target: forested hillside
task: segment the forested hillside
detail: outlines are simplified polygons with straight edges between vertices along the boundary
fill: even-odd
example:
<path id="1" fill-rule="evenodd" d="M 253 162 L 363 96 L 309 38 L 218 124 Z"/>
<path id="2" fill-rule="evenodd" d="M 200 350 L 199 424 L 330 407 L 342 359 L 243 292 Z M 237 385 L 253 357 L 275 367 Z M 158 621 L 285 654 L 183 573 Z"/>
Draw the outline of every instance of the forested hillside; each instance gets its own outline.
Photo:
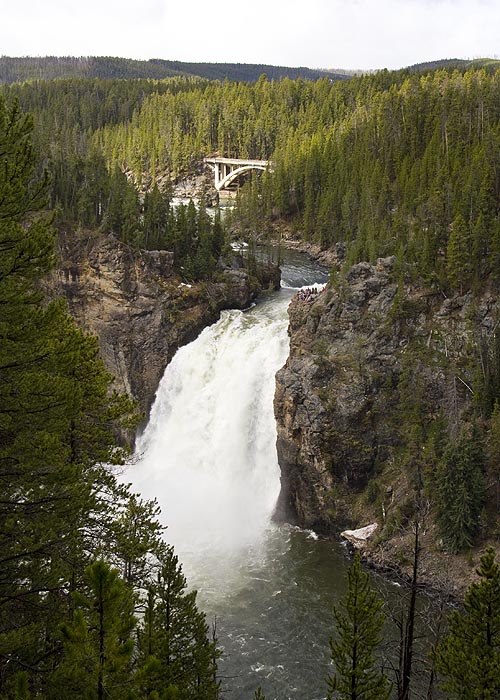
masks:
<path id="1" fill-rule="evenodd" d="M 314 441 L 308 457 L 327 479 L 324 519 L 335 524 L 346 491 L 350 518 L 361 511 L 383 519 L 382 545 L 414 532 L 424 505 L 431 518 L 432 553 L 462 553 L 489 542 L 497 546 L 500 448 L 500 365 L 498 292 L 500 277 L 500 74 L 493 67 L 386 71 L 342 81 L 260 77 L 254 84 L 175 76 L 166 80 L 108 80 L 109 71 L 92 78 L 62 78 L 68 66 L 53 65 L 60 78 L 2 85 L 0 105 L 0 326 L 1 336 L 0 477 L 4 497 L 0 506 L 0 695 L 9 699 L 77 697 L 217 698 L 215 671 L 218 651 L 171 548 L 163 544 L 155 506 L 140 501 L 117 481 L 113 468 L 126 457 L 113 441 L 118 429 L 134 423 L 134 408 L 126 397 L 113 394 L 94 339 L 77 330 L 62 301 L 47 302 L 39 284 L 53 264 L 54 225 L 64 230 L 67 241 L 74 230 L 110 231 L 131 248 L 170 249 L 176 270 L 187 280 L 215 278 L 227 241 L 220 217 L 209 218 L 203 204 L 171 207 L 171 183 L 198 170 L 207 154 L 271 160 L 271 168 L 240 189 L 227 232 L 257 238 L 264 230 L 336 252 L 329 290 L 310 305 L 296 301 L 291 311 L 292 354 L 283 385 L 296 392 L 286 406 L 313 406 L 308 417 Z M 445 673 L 458 675 L 451 653 L 442 663 Z M 481 648 L 493 647 L 487 663 L 497 669 L 491 635 Z M 303 418 L 291 438 L 306 433 Z M 490 553 L 487 567 L 499 578 Z M 339 398 L 341 381 L 350 388 Z M 340 424 L 352 407 L 351 422 Z"/>
<path id="2" fill-rule="evenodd" d="M 124 230 L 132 228 L 138 242 L 149 236 L 140 231 L 133 184 L 152 193 L 155 185 L 188 172 L 208 154 L 273 160 L 272 170 L 254 184 L 247 197 L 242 192 L 240 216 L 250 223 L 264 218 L 284 220 L 304 238 L 326 247 L 342 241 L 347 247 L 347 263 L 395 253 L 413 272 L 451 288 L 464 288 L 498 270 L 499 243 L 498 217 L 499 74 L 482 69 L 463 72 L 442 70 L 421 75 L 408 71 L 379 73 L 342 82 L 291 80 L 270 81 L 262 77 L 254 84 L 173 78 L 164 82 L 75 80 L 14 85 L 3 90 L 8 99 L 18 98 L 23 108 L 36 113 L 36 143 L 44 154 L 52 177 L 51 201 L 63 217 L 88 225 L 110 225 L 115 193 L 129 202 L 119 215 L 130 218 L 129 225 L 112 224 Z"/>
<path id="3" fill-rule="evenodd" d="M 206 78 L 212 80 L 235 80 L 255 82 L 263 72 L 273 79 L 288 77 L 292 79 L 301 78 L 313 80 L 326 76 L 332 79 L 345 79 L 347 74 L 301 67 L 289 67 L 260 64 L 206 63 L 195 63 L 158 59 L 152 59 L 145 61 L 114 57 L 14 57 L 0 56 L 0 83 L 8 83 L 37 80 L 49 80 L 57 78 L 69 78 L 134 79 L 138 78 L 158 80 L 175 76 L 193 76 Z"/>
<path id="4" fill-rule="evenodd" d="M 274 199 L 267 204 L 267 214 L 278 203 L 280 213 L 297 223 L 304 237 L 328 246 L 340 241 L 346 244 L 348 264 L 395 253 L 412 273 L 462 290 L 490 273 L 497 274 L 499 174 L 498 170 L 499 74 L 487 75 L 484 71 L 440 72 L 423 76 L 400 77 L 382 89 L 376 89 L 375 80 L 352 81 L 334 119 L 321 123 L 316 130 L 290 132 L 273 155 L 275 169 L 269 180 Z M 348 94 L 356 82 L 358 86 L 354 99 Z M 340 91 L 334 87 L 331 92 L 338 97 Z"/>

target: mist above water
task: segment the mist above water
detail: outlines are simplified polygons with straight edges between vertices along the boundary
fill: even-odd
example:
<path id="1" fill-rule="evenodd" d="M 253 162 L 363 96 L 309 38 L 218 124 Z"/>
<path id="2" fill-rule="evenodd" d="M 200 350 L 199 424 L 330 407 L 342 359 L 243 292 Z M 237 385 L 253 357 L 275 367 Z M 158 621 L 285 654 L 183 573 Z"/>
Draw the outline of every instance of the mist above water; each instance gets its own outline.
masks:
<path id="1" fill-rule="evenodd" d="M 284 266 L 283 290 L 267 295 L 248 311 L 225 311 L 217 323 L 203 331 L 197 339 L 177 352 L 160 383 L 146 430 L 138 440 L 136 458 L 125 476 L 145 498 L 156 498 L 161 508 L 166 540 L 174 545 L 190 585 L 198 589 L 198 600 L 210 620 L 216 617 L 218 640 L 224 652 L 219 667 L 225 698 L 251 698 L 259 684 L 268 698 L 307 698 L 312 700 L 324 698 L 330 626 L 325 611 L 329 610 L 331 593 L 343 585 L 345 560 L 341 550 L 315 538 L 314 534 L 271 522 L 280 487 L 280 473 L 276 451 L 276 429 L 273 407 L 276 371 L 286 362 L 289 344 L 287 307 L 296 287 L 326 280 L 326 272 L 314 277 L 313 266 L 301 272 L 301 256 L 294 254 Z"/>
<path id="2" fill-rule="evenodd" d="M 198 589 L 198 602 L 209 622 L 217 618 L 217 636 L 223 655 L 218 664 L 223 694 L 228 700 L 251 700 L 258 686 L 269 700 L 325 700 L 327 675 L 331 670 L 328 642 L 333 630 L 332 605 L 345 594 L 348 561 L 340 545 L 292 527 L 271 522 L 280 486 L 273 404 L 276 371 L 284 364 L 288 353 L 287 306 L 297 287 L 327 281 L 328 271 L 319 269 L 301 254 L 286 252 L 280 292 L 270 293 L 248 312 L 228 311 L 193 342 L 178 351 L 160 383 L 147 428 L 138 441 L 136 457 L 125 476 L 145 498 L 156 498 L 161 508 L 166 540 L 174 545 L 190 586 Z M 397 603 L 400 590 L 376 580 L 388 599 Z"/>
<path id="3" fill-rule="evenodd" d="M 157 498 L 164 522 L 168 526 L 167 537 L 182 558 L 182 553 L 205 552 L 207 548 L 227 551 L 254 543 L 268 527 L 280 488 L 280 477 L 275 446 L 276 432 L 273 412 L 274 378 L 276 372 L 285 362 L 288 351 L 286 306 L 290 297 L 284 293 L 279 302 L 274 298 L 248 311 L 225 311 L 218 323 L 204 330 L 195 341 L 177 352 L 160 384 L 147 428 L 136 444 L 140 459 L 133 472 L 134 484 L 145 497 Z"/>

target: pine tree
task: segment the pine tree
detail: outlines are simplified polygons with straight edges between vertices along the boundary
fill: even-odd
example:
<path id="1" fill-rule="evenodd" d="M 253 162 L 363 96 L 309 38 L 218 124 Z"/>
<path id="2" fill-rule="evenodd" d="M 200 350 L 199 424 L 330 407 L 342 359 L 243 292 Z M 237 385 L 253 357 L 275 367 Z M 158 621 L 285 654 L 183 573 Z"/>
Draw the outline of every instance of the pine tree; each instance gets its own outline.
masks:
<path id="1" fill-rule="evenodd" d="M 467 286 L 471 276 L 472 271 L 471 254 L 467 226 L 462 216 L 458 215 L 453 222 L 447 248 L 447 261 L 448 277 L 452 286 L 460 290 Z"/>
<path id="2" fill-rule="evenodd" d="M 133 614 L 134 602 L 131 590 L 119 576 L 118 571 L 112 568 L 101 559 L 86 568 L 85 574 L 86 592 L 74 592 L 76 607 L 72 621 L 62 625 L 61 629 L 64 652 L 63 660 L 53 677 L 48 697 L 56 699 L 64 695 L 70 697 L 85 697 L 91 700 L 103 700 L 108 697 L 117 700 L 130 697 L 132 652 L 134 648 L 133 632 L 137 622 Z"/>
<path id="3" fill-rule="evenodd" d="M 437 520 L 445 546 L 449 552 L 457 553 L 471 546 L 480 526 L 480 517 L 483 506 L 485 486 L 484 479 L 484 453 L 482 435 L 475 425 L 471 431 L 464 431 L 458 442 L 447 447 L 438 465 L 435 473 Z"/>
<path id="4" fill-rule="evenodd" d="M 111 477 L 101 463 L 120 460 L 123 453 L 115 451 L 113 430 L 120 418 L 131 409 L 129 400 L 109 394 L 110 378 L 98 356 L 97 341 L 77 330 L 62 301 L 46 302 L 38 282 L 53 263 L 54 232 L 43 210 L 47 181 L 36 177 L 36 158 L 31 143 L 32 122 L 14 106 L 9 110 L 0 100 L 0 270 L 0 485 L 2 493 L 0 508 L 0 646 L 0 695 L 9 687 L 20 670 L 29 668 L 30 688 L 41 689 L 58 653 L 56 629 L 72 607 L 68 593 L 82 576 L 87 554 L 95 534 L 96 511 L 103 484 Z"/>
<path id="5" fill-rule="evenodd" d="M 362 570 L 359 553 L 356 553 L 354 561 L 348 572 L 348 591 L 344 600 L 334 609 L 337 637 L 330 640 L 331 658 L 335 667 L 334 673 L 328 677 L 328 700 L 388 700 L 391 689 L 387 678 L 377 666 L 376 650 L 381 641 L 381 632 L 384 621 L 384 617 L 381 611 L 382 602 L 371 589 L 368 574 Z"/>
<path id="6" fill-rule="evenodd" d="M 168 236 L 169 210 L 169 199 L 168 195 L 160 192 L 156 184 L 151 191 L 146 193 L 144 200 L 143 244 L 146 249 L 163 249 L 167 246 Z"/>
<path id="7" fill-rule="evenodd" d="M 144 501 L 134 494 L 130 494 L 127 487 L 121 485 L 118 489 L 119 504 L 111 514 L 110 530 L 111 547 L 107 546 L 107 554 L 110 554 L 122 573 L 123 580 L 139 589 L 147 589 L 155 572 L 152 554 L 163 546 L 161 537 L 164 526 L 160 525 L 158 518 L 160 511 L 156 501 Z"/>
<path id="8" fill-rule="evenodd" d="M 36 630 L 40 620 L 40 595 L 51 590 L 54 581 L 45 568 L 45 557 L 50 544 L 59 540 L 61 519 L 54 513 L 68 479 L 61 474 L 63 447 L 54 434 L 61 430 L 63 417 L 60 405 L 68 387 L 55 386 L 51 375 L 56 353 L 60 351 L 65 324 L 60 304 L 42 305 L 43 297 L 34 284 L 52 266 L 54 236 L 49 220 L 39 213 L 45 203 L 46 181 L 36 177 L 36 159 L 31 140 L 32 118 L 22 115 L 16 103 L 9 110 L 0 98 L 0 386 L 0 488 L 2 495 L 0 510 L 0 607 L 3 656 L 0 660 L 0 695 L 8 676 L 23 669 L 16 664 L 17 654 L 31 657 L 33 667 L 37 662 Z"/>
<path id="9" fill-rule="evenodd" d="M 106 165 L 103 155 L 96 149 L 92 149 L 87 156 L 83 166 L 83 180 L 79 188 L 78 197 L 78 221 L 83 226 L 94 228 L 100 226 L 103 218 L 104 211 L 108 197 L 109 181 Z"/>
<path id="10" fill-rule="evenodd" d="M 455 700 L 494 700 L 500 697 L 500 568 L 495 559 L 495 552 L 493 548 L 488 548 L 482 557 L 477 572 L 480 579 L 471 585 L 465 597 L 463 611 L 454 611 L 451 616 L 448 635 L 438 650 L 437 665 L 438 671 L 444 676 L 443 687 Z"/>
<path id="11" fill-rule="evenodd" d="M 219 653 L 215 642 L 209 639 L 209 632 L 204 613 L 198 610 L 196 604 L 196 591 L 187 592 L 187 584 L 178 560 L 171 547 L 165 545 L 159 553 L 159 567 L 157 581 L 151 585 L 148 593 L 142 627 L 139 634 L 139 668 L 137 679 L 141 692 L 158 693 L 160 697 L 163 689 L 170 688 L 171 694 L 178 693 L 183 700 L 215 700 L 218 696 L 218 683 L 215 677 L 217 660 Z"/>

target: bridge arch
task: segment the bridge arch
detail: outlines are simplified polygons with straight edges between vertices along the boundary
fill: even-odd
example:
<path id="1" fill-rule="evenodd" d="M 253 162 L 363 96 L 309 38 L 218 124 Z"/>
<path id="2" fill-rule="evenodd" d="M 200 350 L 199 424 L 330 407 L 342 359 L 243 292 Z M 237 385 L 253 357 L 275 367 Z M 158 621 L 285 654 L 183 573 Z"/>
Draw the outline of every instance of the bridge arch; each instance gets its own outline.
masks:
<path id="1" fill-rule="evenodd" d="M 229 185 L 235 180 L 237 179 L 240 174 L 254 170 L 266 171 L 267 166 L 255 165 L 245 165 L 234 169 L 219 182 L 215 187 L 219 190 L 225 189 Z"/>
<path id="2" fill-rule="evenodd" d="M 216 190 L 219 191 L 226 188 L 242 174 L 253 170 L 266 171 L 269 167 L 269 161 L 261 160 L 252 160 L 236 159 L 217 157 L 212 158 L 205 158 L 204 162 L 212 166 L 214 171 L 214 182 Z"/>

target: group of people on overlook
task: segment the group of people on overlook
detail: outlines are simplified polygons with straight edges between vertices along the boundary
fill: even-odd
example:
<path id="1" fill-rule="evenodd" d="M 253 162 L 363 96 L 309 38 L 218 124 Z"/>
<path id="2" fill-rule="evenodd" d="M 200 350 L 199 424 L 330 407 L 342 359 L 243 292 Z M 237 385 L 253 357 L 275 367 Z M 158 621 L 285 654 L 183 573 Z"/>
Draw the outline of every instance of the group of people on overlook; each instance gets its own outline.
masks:
<path id="1" fill-rule="evenodd" d="M 325 291 L 325 285 L 319 291 L 317 287 L 308 287 L 304 289 L 299 289 L 296 295 L 296 299 L 302 301 L 311 301 L 318 296 L 317 295 Z"/>

